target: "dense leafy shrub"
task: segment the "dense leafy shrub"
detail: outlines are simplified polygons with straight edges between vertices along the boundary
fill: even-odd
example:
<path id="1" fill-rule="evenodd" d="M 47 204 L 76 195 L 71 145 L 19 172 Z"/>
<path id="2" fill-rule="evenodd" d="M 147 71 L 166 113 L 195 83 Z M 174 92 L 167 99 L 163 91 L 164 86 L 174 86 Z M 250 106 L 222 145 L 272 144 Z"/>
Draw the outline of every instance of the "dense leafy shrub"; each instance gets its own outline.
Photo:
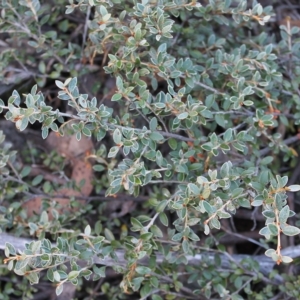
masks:
<path id="1" fill-rule="evenodd" d="M 248 257 L 241 261 L 230 256 L 222 246 L 218 246 L 218 230 L 241 209 L 246 208 L 263 216 L 266 224 L 259 230 L 264 239 L 256 242 L 276 264 L 292 262 L 292 255 L 285 255 L 282 251 L 284 236 L 298 236 L 300 231 L 294 223 L 295 206 L 286 193 L 300 191 L 300 185 L 289 181 L 288 176 L 296 162 L 297 149 L 289 146 L 298 141 L 297 128 L 300 112 L 298 27 L 291 27 L 289 20 L 280 27 L 280 38 L 272 33 L 273 28 L 267 23 L 274 14 L 271 6 L 265 7 L 255 1 L 250 9 L 245 1 L 215 0 L 200 2 L 183 0 L 167 1 L 163 0 L 123 1 L 70 0 L 66 8 L 64 1 L 12 1 L 1 3 L 1 27 L 4 49 L 1 53 L 0 75 L 3 82 L 14 85 L 26 79 L 33 87 L 21 86 L 23 95 L 15 89 L 10 97 L 2 99 L 0 105 L 7 121 L 14 122 L 19 131 L 23 131 L 34 124 L 41 124 L 42 137 L 46 139 L 52 130 L 62 135 L 74 134 L 77 140 L 91 136 L 98 148 L 85 156 L 88 169 L 95 162 L 93 182 L 95 196 L 105 189 L 108 201 L 132 195 L 137 199 L 148 198 L 136 209 L 130 210 L 131 220 L 101 216 L 101 205 L 94 203 L 82 206 L 81 190 L 87 178 L 75 187 L 73 182 L 55 185 L 41 175 L 30 177 L 30 168 L 23 167 L 2 136 L 1 161 L 1 228 L 17 236 L 29 234 L 38 237 L 38 241 L 27 243 L 23 252 L 18 254 L 12 243 L 6 243 L 5 252 L 8 269 L 36 284 L 45 276 L 56 285 L 56 293 L 61 295 L 65 282 L 81 286 L 84 279 L 98 281 L 105 276 L 105 266 L 109 266 L 122 275 L 120 286 L 124 294 L 116 286 L 110 290 L 106 281 L 101 292 L 111 299 L 133 293 L 143 299 L 261 299 L 271 298 L 277 293 L 283 297 L 298 297 L 299 291 L 291 274 L 284 278 L 269 269 L 265 273 L 258 263 Z M 25 201 L 37 194 L 43 199 L 42 213 L 28 214 Z M 69 209 L 61 208 L 62 202 L 55 200 L 66 185 L 78 190 L 67 202 Z M 58 109 L 49 102 L 49 87 L 57 93 Z M 106 82 L 96 82 L 90 88 L 84 79 L 100 75 Z M 93 97 L 98 88 L 110 96 L 103 100 Z M 54 162 L 53 168 L 64 159 L 52 153 Z M 113 87 L 108 91 L 104 85 L 113 79 Z M 40 161 L 42 154 L 37 151 L 33 156 Z"/>

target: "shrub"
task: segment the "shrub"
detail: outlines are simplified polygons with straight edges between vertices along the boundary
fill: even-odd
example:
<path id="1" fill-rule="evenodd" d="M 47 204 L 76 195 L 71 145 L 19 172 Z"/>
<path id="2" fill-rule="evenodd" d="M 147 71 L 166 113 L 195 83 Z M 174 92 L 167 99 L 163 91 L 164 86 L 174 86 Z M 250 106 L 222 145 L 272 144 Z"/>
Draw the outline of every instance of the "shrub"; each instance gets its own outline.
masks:
<path id="1" fill-rule="evenodd" d="M 54 171 L 64 172 L 64 166 L 56 166 L 65 160 L 60 155 L 69 156 L 75 169 L 78 155 L 84 153 L 83 166 L 77 173 L 86 172 L 82 182 L 74 173 L 73 182 L 54 184 L 40 174 L 33 177 L 31 168 L 23 167 L 2 136 L 1 163 L 1 228 L 15 236 L 24 235 L 36 236 L 39 240 L 26 243 L 22 252 L 18 254 L 13 242 L 6 242 L 5 251 L 7 267 L 36 285 L 44 274 L 55 285 L 57 295 L 62 294 L 65 283 L 82 286 L 83 279 L 102 282 L 107 265 L 122 275 L 121 286 L 123 295 L 113 283 L 102 284 L 102 294 L 111 299 L 118 297 L 126 299 L 126 294 L 140 294 L 140 299 L 245 299 L 264 299 L 273 297 L 277 293 L 283 297 L 300 295 L 297 286 L 292 286 L 293 294 L 288 286 L 294 284 L 295 277 L 277 275 L 270 260 L 259 255 L 261 266 L 254 259 L 231 256 L 224 247 L 218 244 L 218 233 L 237 212 L 246 207 L 266 219 L 259 232 L 265 239 L 256 242 L 275 263 L 290 263 L 295 255 L 281 249 L 286 236 L 298 236 L 300 231 L 295 223 L 295 206 L 287 192 L 298 192 L 300 188 L 292 174 L 297 158 L 297 149 L 290 146 L 298 141 L 297 127 L 300 114 L 299 81 L 299 27 L 292 27 L 289 19 L 280 28 L 280 37 L 273 35 L 274 29 L 267 23 L 274 14 L 271 6 L 264 8 L 254 0 L 251 8 L 247 7 L 247 1 L 213 0 L 203 3 L 183 0 L 103 1 L 70 0 L 65 9 L 64 1 L 12 1 L 1 3 L 1 29 L 4 39 L 4 50 L 1 54 L 1 79 L 8 83 L 36 82 L 31 89 L 23 86 L 24 97 L 15 89 L 7 101 L 1 100 L 0 105 L 8 121 L 14 122 L 20 132 L 39 122 L 44 140 L 52 130 L 62 136 L 70 134 L 84 142 L 79 145 L 69 139 L 69 148 L 59 151 L 57 142 L 57 153 L 43 158 Z M 135 209 L 126 209 L 132 217 L 118 219 L 100 215 L 102 207 L 98 202 L 82 205 L 93 198 L 83 192 L 92 181 L 96 197 L 106 188 L 106 200 L 130 199 L 130 203 L 147 198 Z M 87 87 L 89 79 L 100 75 L 108 82 L 113 79 L 112 91 L 106 90 L 103 81 Z M 42 212 L 38 213 L 34 206 L 31 214 L 25 201 L 35 196 Z M 51 104 L 48 89 L 57 91 L 58 109 Z M 88 142 L 91 137 L 98 147 L 87 152 L 80 147 Z M 110 96 L 103 101 L 94 96 L 93 90 L 99 89 Z M 42 154 L 36 150 L 35 159 L 41 160 Z M 85 293 L 93 297 L 94 292 L 86 288 Z M 262 271 L 263 262 L 270 265 Z M 76 148 L 83 151 L 75 155 Z"/>

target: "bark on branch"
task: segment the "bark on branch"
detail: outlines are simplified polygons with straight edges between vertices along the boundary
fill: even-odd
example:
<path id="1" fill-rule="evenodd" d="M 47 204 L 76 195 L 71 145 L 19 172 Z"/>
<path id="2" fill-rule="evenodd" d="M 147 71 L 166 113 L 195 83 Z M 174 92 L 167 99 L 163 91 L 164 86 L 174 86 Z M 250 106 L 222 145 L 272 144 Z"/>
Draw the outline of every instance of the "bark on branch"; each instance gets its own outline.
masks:
<path id="1" fill-rule="evenodd" d="M 264 255 L 244 255 L 236 254 L 232 255 L 226 254 L 220 254 L 221 260 L 221 268 L 229 269 L 232 262 L 240 263 L 243 259 L 247 258 L 251 258 L 259 263 L 260 268 L 260 272 L 266 276 L 274 269 L 275 263 L 272 259 Z M 24 238 L 16 237 L 12 235 L 3 232 L 0 236 L 0 250 L 5 250 L 5 243 L 8 242 L 14 246 L 16 250 L 24 251 L 26 243 L 30 243 L 32 240 Z M 187 256 L 190 265 L 199 265 L 204 258 L 207 262 L 207 259 L 214 261 L 215 253 L 211 252 L 207 252 L 202 254 L 198 254 L 194 256 Z M 300 246 L 293 246 L 282 249 L 281 254 L 287 256 L 294 258 L 300 256 Z M 116 265 L 116 261 L 110 257 L 106 257 L 103 259 L 95 256 L 94 261 L 97 264 L 108 266 L 112 266 Z M 125 266 L 127 261 L 124 258 L 124 250 L 117 250 L 116 254 L 118 258 L 118 264 Z M 157 263 L 162 263 L 165 258 L 161 255 L 157 255 Z M 275 283 L 279 283 L 283 282 L 282 277 L 278 275 L 275 279 Z M 142 260 L 140 264 L 146 264 L 148 260 Z"/>

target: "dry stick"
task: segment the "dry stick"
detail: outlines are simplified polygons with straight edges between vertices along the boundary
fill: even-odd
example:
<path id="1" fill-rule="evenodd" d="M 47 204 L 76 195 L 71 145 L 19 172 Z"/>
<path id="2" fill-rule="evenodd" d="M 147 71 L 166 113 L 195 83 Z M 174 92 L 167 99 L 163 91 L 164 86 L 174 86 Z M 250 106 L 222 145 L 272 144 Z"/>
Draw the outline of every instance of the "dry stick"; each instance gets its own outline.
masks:
<path id="1" fill-rule="evenodd" d="M 230 269 L 232 262 L 239 263 L 246 258 L 250 258 L 254 260 L 259 264 L 260 268 L 260 272 L 266 276 L 268 276 L 275 266 L 275 262 L 270 258 L 264 255 L 233 255 L 229 256 L 227 253 L 219 255 L 221 259 L 221 268 Z M 20 238 L 3 232 L 0 236 L 0 249 L 3 250 L 5 249 L 5 243 L 7 242 L 11 244 L 18 250 L 24 251 L 25 247 L 25 244 L 29 244 L 32 240 L 24 238 Z M 106 257 L 102 259 L 98 257 L 94 256 L 94 263 L 96 264 L 108 266 L 114 266 L 117 264 L 124 266 L 128 263 L 124 257 L 125 251 L 121 250 L 115 251 L 118 260 L 117 262 L 110 257 Z M 215 254 L 208 252 L 206 253 L 197 254 L 194 256 L 187 256 L 187 259 L 190 265 L 199 266 L 202 260 L 207 260 L 207 259 L 213 263 L 214 262 Z M 281 254 L 287 256 L 294 258 L 298 257 L 300 252 L 300 246 L 293 246 L 282 249 Z M 278 284 L 284 282 L 284 280 L 279 274 L 274 279 L 274 284 Z M 162 255 L 158 254 L 156 261 L 158 263 L 162 263 L 166 258 Z M 148 261 L 147 259 L 143 259 L 138 262 L 143 265 L 147 265 Z"/>

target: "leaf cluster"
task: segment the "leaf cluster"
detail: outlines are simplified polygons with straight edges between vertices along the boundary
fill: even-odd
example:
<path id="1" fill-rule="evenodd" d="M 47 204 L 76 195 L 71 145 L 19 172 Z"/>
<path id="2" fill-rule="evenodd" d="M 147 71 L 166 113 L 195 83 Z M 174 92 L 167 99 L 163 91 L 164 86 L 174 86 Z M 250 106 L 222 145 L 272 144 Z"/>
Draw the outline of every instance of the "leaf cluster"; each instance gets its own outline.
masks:
<path id="1" fill-rule="evenodd" d="M 97 267 L 95 258 L 114 259 L 114 270 L 122 274 L 121 288 L 124 293 L 140 293 L 141 299 L 149 297 L 154 300 L 204 296 L 208 299 L 215 297 L 222 299 L 255 299 L 260 299 L 251 286 L 262 280 L 269 289 L 270 296 L 276 292 L 276 281 L 265 278 L 255 261 L 233 262 L 229 269 L 223 270 L 217 254 L 213 265 L 209 259 L 200 266 L 188 266 L 188 257 L 197 255 L 201 248 L 199 241 L 206 240 L 206 250 L 220 252 L 225 250 L 212 250 L 208 237 L 221 229 L 223 220 L 232 218 L 242 208 L 260 210 L 266 224 L 258 231 L 266 240 L 260 243 L 267 249 L 265 254 L 277 263 L 292 263 L 292 258 L 281 253 L 282 235 L 298 237 L 300 230 L 288 220 L 296 215 L 288 201 L 288 192 L 299 192 L 300 184 L 289 183 L 287 175 L 281 171 L 280 161 L 294 163 L 296 151 L 288 146 L 299 139 L 295 133 L 300 114 L 299 81 L 299 69 L 299 28 L 287 26 L 280 27 L 280 41 L 265 32 L 264 27 L 273 14 L 271 6 L 264 8 L 255 0 L 250 8 L 247 1 L 239 1 L 238 5 L 228 0 L 212 0 L 202 5 L 196 1 L 179 0 L 135 1 L 131 4 L 117 0 L 97 1 L 70 1 L 67 6 L 59 2 L 52 11 L 44 1 L 1 1 L 1 32 L 9 32 L 8 43 L 17 38 L 19 48 L 8 47 L 1 55 L 0 78 L 4 79 L 7 70 L 17 62 L 14 71 L 33 78 L 36 83 L 23 97 L 16 89 L 7 100 L 0 100 L 0 111 L 4 113 L 7 121 L 14 122 L 18 130 L 23 131 L 32 124 L 39 123 L 44 140 L 52 130 L 62 136 L 71 131 L 79 142 L 83 136 L 109 143 L 93 154 L 98 162 L 94 169 L 99 172 L 108 171 L 98 180 L 106 182 L 96 187 L 96 191 L 106 186 L 106 198 L 124 193 L 135 196 L 148 194 L 147 213 L 140 212 L 133 214 L 124 232 L 112 232 L 110 224 L 95 223 L 94 229 L 86 223 L 84 232 L 65 228 L 61 225 L 71 216 L 60 216 L 54 209 L 54 219 L 50 221 L 45 209 L 37 220 L 28 222 L 29 233 L 38 235 L 39 240 L 26 245 L 25 250 L 18 253 L 12 244 L 6 243 L 5 253 L 8 269 L 27 278 L 31 284 L 37 284 L 44 270 L 48 279 L 55 284 L 57 296 L 63 292 L 63 284 L 67 282 L 78 285 L 84 280 L 98 280 L 105 276 L 105 267 Z M 5 144 L 0 150 L 0 176 L 3 193 L 1 200 L 8 200 L 10 188 L 14 188 L 14 195 L 25 195 L 43 186 L 46 194 L 51 192 L 40 175 L 29 183 L 24 178 L 31 172 L 24 168 L 17 176 L 14 152 Z M 115 79 L 115 88 L 110 100 L 116 103 L 119 109 L 81 91 L 80 82 L 82 74 L 91 72 L 101 57 L 104 72 Z M 1 229 L 21 230 L 22 224 L 17 221 L 17 215 L 26 220 L 26 211 L 13 202 L 9 207 L 1 206 Z M 68 107 L 66 113 L 48 104 L 44 89 L 50 81 L 54 83 L 58 99 Z M 74 25 L 73 17 L 84 19 L 82 38 L 67 41 Z M 182 275 L 176 269 L 183 264 L 191 288 L 187 288 L 181 283 Z M 125 263 L 119 263 L 116 249 L 124 249 Z M 49 232 L 55 241 L 54 245 L 44 237 Z M 287 56 L 290 62 L 287 67 L 282 58 Z M 257 34 L 247 38 L 252 28 Z M 4 136 L 0 131 L 0 143 L 4 144 Z M 157 261 L 161 254 L 164 259 L 160 265 Z M 55 18 L 59 15 L 61 20 L 56 25 Z"/>

